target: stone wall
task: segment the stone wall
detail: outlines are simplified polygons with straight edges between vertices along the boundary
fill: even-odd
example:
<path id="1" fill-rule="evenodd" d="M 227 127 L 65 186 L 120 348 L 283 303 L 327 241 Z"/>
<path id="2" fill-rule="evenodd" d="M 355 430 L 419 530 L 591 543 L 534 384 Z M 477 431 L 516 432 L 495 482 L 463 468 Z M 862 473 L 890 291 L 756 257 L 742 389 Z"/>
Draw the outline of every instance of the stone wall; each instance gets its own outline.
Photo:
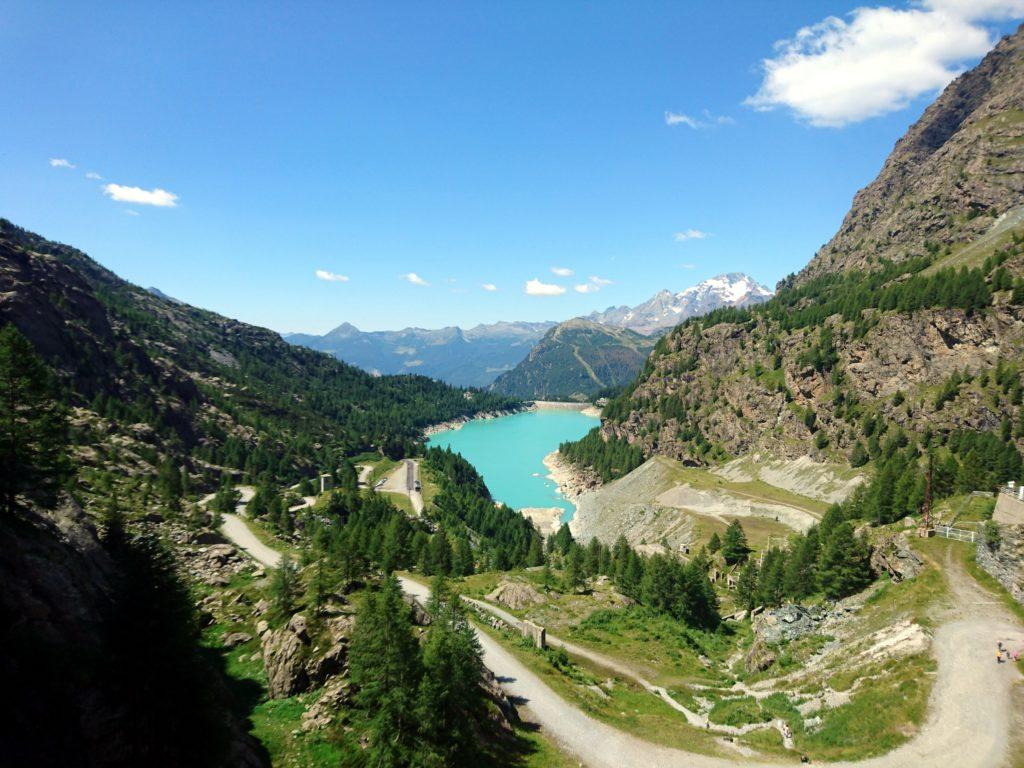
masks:
<path id="1" fill-rule="evenodd" d="M 531 639 L 536 648 L 542 649 L 546 648 L 546 632 L 545 628 L 528 620 L 524 620 L 521 625 L 521 630 L 524 637 Z"/>
<path id="2" fill-rule="evenodd" d="M 977 552 L 977 561 L 982 568 L 1002 584 L 1018 602 L 1024 604 L 1024 525 L 999 525 L 1001 542 L 993 552 L 984 541 L 978 543 Z"/>

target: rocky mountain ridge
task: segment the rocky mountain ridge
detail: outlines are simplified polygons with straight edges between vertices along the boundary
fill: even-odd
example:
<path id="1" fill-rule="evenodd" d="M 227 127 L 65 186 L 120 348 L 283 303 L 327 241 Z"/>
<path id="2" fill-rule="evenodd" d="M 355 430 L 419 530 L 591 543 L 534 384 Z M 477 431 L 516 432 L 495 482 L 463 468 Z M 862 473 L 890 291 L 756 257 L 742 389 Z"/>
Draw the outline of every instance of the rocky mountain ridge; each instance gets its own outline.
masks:
<path id="1" fill-rule="evenodd" d="M 602 434 L 642 446 L 646 455 L 664 455 L 694 464 L 708 464 L 756 450 L 788 459 L 806 455 L 845 462 L 862 450 L 876 456 L 880 424 L 896 433 L 949 436 L 959 431 L 995 432 L 1024 446 L 1020 362 L 1024 353 L 1024 218 L 1016 213 L 1024 198 L 1024 28 L 1002 42 L 974 69 L 952 83 L 898 144 L 876 180 L 858 194 L 837 235 L 797 277 L 781 282 L 775 299 L 747 310 L 724 310 L 682 324 L 660 342 L 640 375 L 625 394 L 606 408 Z"/>
<path id="2" fill-rule="evenodd" d="M 558 323 L 552 322 L 501 321 L 465 329 L 453 325 L 441 329 L 407 328 L 396 331 L 362 331 L 347 322 L 323 335 L 293 333 L 282 336 L 288 342 L 324 352 L 374 374 L 418 373 L 458 386 L 486 387 L 527 359 L 531 349 Z M 637 306 L 610 307 L 581 318 L 611 328 L 622 328 L 645 335 L 658 335 L 690 317 L 706 313 L 722 307 L 744 307 L 767 300 L 772 292 L 743 273 L 728 273 L 711 278 L 679 292 L 664 290 Z M 620 383 L 618 374 L 610 378 Z M 504 392 L 503 384 L 495 388 Z"/>
<path id="3" fill-rule="evenodd" d="M 588 320 L 606 325 L 625 328 L 647 335 L 659 334 L 691 317 L 705 314 L 723 307 L 745 307 L 768 300 L 774 293 L 743 273 L 734 272 L 715 276 L 677 293 L 664 289 L 647 301 L 633 307 L 622 306 L 609 308 L 586 316 Z"/>
<path id="4" fill-rule="evenodd" d="M 1020 217 L 1024 192 L 1024 40 L 1021 29 L 1003 39 L 976 67 L 954 80 L 897 143 L 874 182 L 858 192 L 838 232 L 815 256 L 798 277 L 802 279 L 851 268 L 866 268 L 882 259 L 900 261 L 927 249 L 957 249 L 981 237 L 1002 216 Z"/>
<path id="5" fill-rule="evenodd" d="M 362 331 L 347 322 L 321 336 L 310 334 L 287 334 L 283 336 L 286 341 L 321 351 L 375 374 L 415 373 L 432 377 L 456 386 L 486 387 L 501 373 L 514 367 L 555 323 L 551 322 L 504 322 L 481 324 L 468 329 L 451 326 L 439 329 L 407 328 L 396 331 Z"/>

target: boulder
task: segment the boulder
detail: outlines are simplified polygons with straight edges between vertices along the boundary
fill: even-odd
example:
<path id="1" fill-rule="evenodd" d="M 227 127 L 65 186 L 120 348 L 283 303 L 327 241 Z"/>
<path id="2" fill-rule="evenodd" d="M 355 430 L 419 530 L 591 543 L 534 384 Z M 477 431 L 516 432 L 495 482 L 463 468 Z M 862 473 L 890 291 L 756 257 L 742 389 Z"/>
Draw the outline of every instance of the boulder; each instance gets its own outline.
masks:
<path id="1" fill-rule="evenodd" d="M 303 653 L 304 645 L 294 633 L 287 629 L 280 629 L 266 632 L 262 638 L 262 652 L 265 671 L 268 683 L 268 693 L 271 698 L 285 698 L 307 690 L 309 682 L 304 663 Z"/>
<path id="2" fill-rule="evenodd" d="M 228 635 L 223 638 L 223 647 L 230 649 L 248 642 L 252 639 L 252 635 L 244 632 L 236 632 Z"/>
<path id="3" fill-rule="evenodd" d="M 329 725 L 338 711 L 343 707 L 349 704 L 351 700 L 350 685 L 348 680 L 343 678 L 335 678 L 325 685 L 320 696 L 314 704 L 303 714 L 301 726 L 303 731 L 319 730 Z"/>
<path id="4" fill-rule="evenodd" d="M 215 531 L 209 530 L 201 530 L 191 538 L 191 542 L 199 545 L 216 544 L 223 543 L 224 539 L 220 534 Z"/>
<path id="5" fill-rule="evenodd" d="M 325 653 L 307 663 L 307 673 L 310 680 L 314 685 L 320 684 L 328 678 L 341 673 L 344 668 L 347 657 L 347 647 L 339 643 L 332 645 Z"/>
<path id="6" fill-rule="evenodd" d="M 762 638 L 757 637 L 744 659 L 744 665 L 748 674 L 753 674 L 764 670 L 770 667 L 776 661 L 776 656 L 774 652 Z"/>
<path id="7" fill-rule="evenodd" d="M 417 626 L 429 626 L 431 622 L 431 617 L 424 607 L 413 597 L 403 593 L 403 600 L 412 608 L 413 620 Z"/>
<path id="8" fill-rule="evenodd" d="M 326 619 L 325 626 L 333 642 L 338 642 L 349 637 L 354 629 L 355 623 L 355 616 L 351 615 L 340 615 Z"/>
<path id="9" fill-rule="evenodd" d="M 535 605 L 546 603 L 546 598 L 529 584 L 516 581 L 502 581 L 497 588 L 487 595 L 486 599 L 500 604 L 514 610 L 520 610 Z"/>
<path id="10" fill-rule="evenodd" d="M 206 551 L 204 556 L 209 561 L 221 565 L 225 565 L 228 561 L 237 557 L 237 551 L 231 544 L 216 544 L 209 547 Z"/>
<path id="11" fill-rule="evenodd" d="M 288 623 L 288 629 L 305 643 L 309 641 L 308 628 L 308 624 L 306 618 L 303 614 L 294 614 L 290 619 Z"/>
<path id="12" fill-rule="evenodd" d="M 911 550 L 904 534 L 898 533 L 885 536 L 873 548 L 870 561 L 872 569 L 879 575 L 887 575 L 895 582 L 914 577 L 918 574 L 923 566 L 922 560 Z"/>
<path id="13" fill-rule="evenodd" d="M 267 621 L 262 619 L 257 622 L 256 627 L 256 632 L 258 636 L 262 636 L 266 632 L 269 630 L 269 625 Z"/>
<path id="14" fill-rule="evenodd" d="M 269 602 L 264 599 L 260 599 L 253 607 L 253 611 L 254 615 L 261 615 L 266 614 L 270 607 Z"/>
<path id="15" fill-rule="evenodd" d="M 802 606 L 796 605 L 786 605 L 781 607 L 767 610 L 760 614 L 755 618 L 753 627 L 756 637 L 769 645 L 773 645 L 793 640 L 810 634 L 816 631 L 818 623 L 821 619 L 822 614 L 816 613 L 819 618 L 815 619 L 810 610 Z"/>

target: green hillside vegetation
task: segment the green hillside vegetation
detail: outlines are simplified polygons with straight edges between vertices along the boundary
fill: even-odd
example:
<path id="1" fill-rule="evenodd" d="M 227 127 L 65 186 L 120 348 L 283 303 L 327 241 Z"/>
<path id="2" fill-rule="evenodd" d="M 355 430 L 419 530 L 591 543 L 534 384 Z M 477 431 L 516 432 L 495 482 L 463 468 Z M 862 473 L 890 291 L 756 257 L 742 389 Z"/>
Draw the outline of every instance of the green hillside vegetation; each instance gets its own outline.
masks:
<path id="1" fill-rule="evenodd" d="M 208 465 L 244 470 L 253 478 L 265 473 L 282 480 L 294 480 L 313 467 L 331 467 L 339 457 L 372 448 L 396 456 L 415 451 L 420 431 L 427 425 L 490 410 L 516 406 L 515 401 L 502 395 L 454 388 L 420 376 L 372 376 L 323 354 L 285 343 L 276 333 L 158 297 L 124 281 L 73 248 L 53 243 L 0 219 L 0 259 L 11 290 L 17 282 L 17 301 L 6 303 L 0 322 L 17 326 L 55 370 L 66 404 L 86 408 L 116 425 L 146 425 L 153 430 L 159 450 L 190 459 L 195 472 Z M 53 318 L 53 323 L 38 323 L 38 314 Z"/>
<path id="2" fill-rule="evenodd" d="M 648 353 L 654 345 L 654 340 L 627 329 L 607 327 L 580 318 L 559 325 L 547 332 L 526 358 L 513 369 L 501 375 L 492 386 L 492 390 L 525 399 L 570 400 L 589 399 L 597 393 L 628 383 L 640 369 Z"/>

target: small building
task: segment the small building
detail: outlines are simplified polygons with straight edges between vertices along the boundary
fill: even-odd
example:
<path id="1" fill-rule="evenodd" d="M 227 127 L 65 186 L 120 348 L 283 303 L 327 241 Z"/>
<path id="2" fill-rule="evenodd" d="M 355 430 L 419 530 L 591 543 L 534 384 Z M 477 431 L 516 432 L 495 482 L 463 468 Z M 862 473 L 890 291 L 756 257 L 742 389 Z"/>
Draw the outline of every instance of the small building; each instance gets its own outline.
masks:
<path id="1" fill-rule="evenodd" d="M 319 477 L 319 493 L 322 494 L 333 489 L 334 485 L 333 477 L 329 474 L 321 474 Z"/>

